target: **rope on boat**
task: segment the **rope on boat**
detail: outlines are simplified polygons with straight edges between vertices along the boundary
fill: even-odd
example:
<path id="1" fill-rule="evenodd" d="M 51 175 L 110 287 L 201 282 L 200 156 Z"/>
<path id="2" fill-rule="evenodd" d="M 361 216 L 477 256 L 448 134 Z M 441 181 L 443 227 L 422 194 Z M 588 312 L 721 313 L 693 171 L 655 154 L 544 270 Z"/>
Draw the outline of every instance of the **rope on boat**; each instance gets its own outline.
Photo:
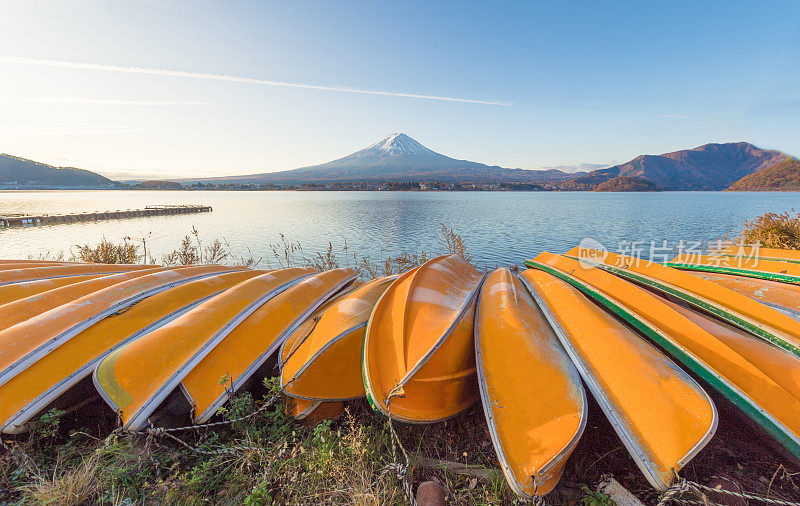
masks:
<path id="1" fill-rule="evenodd" d="M 289 360 L 299 349 L 302 345 L 308 338 L 314 330 L 322 316 L 318 315 L 312 319 L 312 323 L 313 322 L 305 336 L 296 343 L 290 351 L 285 360 L 281 361 L 278 367 L 282 370 L 285 365 Z M 295 380 L 292 377 L 292 380 L 286 383 L 288 384 Z"/>
<path id="2" fill-rule="evenodd" d="M 678 477 L 678 481 L 663 494 L 657 506 L 665 506 L 672 501 L 677 503 L 710 505 L 719 504 L 710 501 L 704 492 L 711 494 L 718 494 L 748 501 L 753 501 L 778 506 L 800 506 L 800 502 L 789 501 L 771 498 L 759 495 L 714 488 L 698 483 Z M 699 500 L 690 499 L 679 497 L 684 494 L 688 494 L 690 493 L 701 499 Z"/>
<path id="3" fill-rule="evenodd" d="M 393 462 L 385 466 L 379 478 L 379 479 L 389 472 L 394 471 L 397 477 L 401 482 L 408 502 L 411 506 L 417 506 L 417 502 L 410 482 L 407 474 L 410 463 L 408 454 L 393 426 L 390 408 L 392 398 L 396 396 L 402 396 L 402 385 L 397 385 L 389 394 L 386 401 L 386 405 L 390 435 L 392 446 L 392 456 Z M 405 463 L 399 463 L 396 448 L 398 445 L 404 457 Z"/>
<path id="4" fill-rule="evenodd" d="M 280 392 L 274 395 L 255 411 L 241 417 L 234 419 L 187 426 L 170 428 L 156 427 L 151 424 L 147 429 L 135 431 L 119 428 L 114 432 L 133 435 L 146 435 L 148 448 L 153 438 L 160 437 L 166 437 L 180 444 L 195 453 L 206 455 L 235 454 L 241 451 L 260 451 L 264 449 L 252 446 L 233 446 L 215 450 L 207 450 L 193 446 L 173 434 L 173 433 L 182 431 L 203 429 L 234 424 L 254 417 L 271 406 L 282 396 Z"/>
<path id="5" fill-rule="evenodd" d="M 543 498 L 538 492 L 538 486 L 535 475 L 531 475 L 530 477 L 532 481 L 534 489 L 534 493 L 533 496 L 523 502 L 533 503 L 536 506 L 544 506 L 545 503 Z"/>
<path id="6" fill-rule="evenodd" d="M 244 416 L 234 419 L 195 425 L 171 428 L 156 427 L 151 424 L 147 429 L 136 431 L 118 429 L 119 432 L 137 435 L 146 435 L 148 439 L 147 446 L 153 437 L 166 437 L 180 444 L 195 453 L 207 455 L 234 454 L 240 451 L 260 451 L 261 448 L 250 446 L 236 446 L 215 450 L 205 450 L 191 445 L 171 433 L 190 430 L 196 430 L 229 425 L 252 418 L 273 405 L 282 396 L 279 391 L 256 410 Z M 286 358 L 280 365 L 284 365 L 307 339 L 313 331 L 321 317 L 316 315 L 310 328 L 303 338 L 295 345 Z M 296 379 L 294 377 L 286 383 L 286 387 Z"/>
<path id="7" fill-rule="evenodd" d="M 682 478 L 678 477 L 674 485 L 670 487 L 662 494 L 657 506 L 666 506 L 672 502 L 687 504 L 710 505 L 715 503 L 710 503 L 705 495 L 699 488 L 695 487 L 693 482 L 690 482 Z M 690 499 L 679 497 L 685 494 L 691 494 L 702 499 L 699 500 Z"/>

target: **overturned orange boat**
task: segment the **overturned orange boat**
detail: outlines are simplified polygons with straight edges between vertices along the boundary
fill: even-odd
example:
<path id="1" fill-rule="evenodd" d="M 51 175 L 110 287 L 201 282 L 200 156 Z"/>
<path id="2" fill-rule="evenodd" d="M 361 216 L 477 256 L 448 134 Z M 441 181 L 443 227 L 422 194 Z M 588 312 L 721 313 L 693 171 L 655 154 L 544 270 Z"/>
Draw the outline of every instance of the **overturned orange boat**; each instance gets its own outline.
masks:
<path id="1" fill-rule="evenodd" d="M 473 338 L 475 302 L 484 276 L 459 255 L 437 257 L 402 275 L 387 289 L 374 308 L 366 330 L 362 365 L 365 391 L 370 405 L 378 412 L 404 422 L 429 423 L 447 419 L 463 411 L 477 400 Z"/>
<path id="2" fill-rule="evenodd" d="M 587 422 L 587 399 L 578 373 L 546 318 L 520 281 L 508 269 L 498 269 L 488 275 L 482 287 L 475 318 L 475 345 L 478 382 L 485 415 L 499 462 L 509 485 L 517 495 L 527 498 L 544 495 L 553 489 L 563 473 L 564 465 L 578 442 Z"/>

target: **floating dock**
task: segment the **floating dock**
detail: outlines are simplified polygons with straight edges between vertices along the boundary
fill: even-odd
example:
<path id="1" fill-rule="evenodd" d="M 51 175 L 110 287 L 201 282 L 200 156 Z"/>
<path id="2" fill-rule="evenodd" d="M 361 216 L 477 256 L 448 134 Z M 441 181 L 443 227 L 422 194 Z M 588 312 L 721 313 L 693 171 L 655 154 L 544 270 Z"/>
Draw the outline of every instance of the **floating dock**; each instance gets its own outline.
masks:
<path id="1" fill-rule="evenodd" d="M 81 222 L 159 216 L 182 214 L 192 214 L 212 211 L 212 207 L 203 205 L 158 205 L 154 206 L 148 206 L 143 209 L 133 209 L 99 212 L 76 213 L 70 214 L 45 214 L 39 215 L 17 214 L 0 214 L 0 227 L 25 226 Z"/>

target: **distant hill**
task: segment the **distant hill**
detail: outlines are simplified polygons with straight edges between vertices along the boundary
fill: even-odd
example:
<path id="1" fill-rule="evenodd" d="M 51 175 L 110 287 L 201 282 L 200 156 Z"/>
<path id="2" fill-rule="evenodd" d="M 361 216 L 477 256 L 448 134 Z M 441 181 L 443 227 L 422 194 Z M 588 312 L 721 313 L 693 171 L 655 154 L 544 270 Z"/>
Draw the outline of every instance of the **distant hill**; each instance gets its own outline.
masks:
<path id="1" fill-rule="evenodd" d="M 214 178 L 198 178 L 183 180 L 184 183 L 198 182 L 217 183 L 251 183 L 255 184 L 270 183 L 286 184 L 389 181 L 444 182 L 530 182 L 573 179 L 576 174 L 555 169 L 537 170 L 509 169 L 470 161 L 451 158 L 431 150 L 405 134 L 395 133 L 368 147 L 352 154 L 323 164 L 278 172 Z"/>
<path id="2" fill-rule="evenodd" d="M 63 168 L 5 154 L 0 154 L 0 185 L 7 186 L 18 186 L 67 187 L 71 188 L 80 187 L 113 187 L 118 184 L 103 176 L 87 170 L 69 167 Z"/>
<path id="3" fill-rule="evenodd" d="M 731 185 L 727 190 L 732 191 L 800 191 L 800 161 L 796 158 L 786 158 L 784 160 L 753 173 L 742 178 Z"/>
<path id="4" fill-rule="evenodd" d="M 588 189 L 593 189 L 599 185 L 615 177 L 604 173 L 598 170 L 599 171 L 594 171 L 576 178 L 572 182 Z"/>
<path id="5" fill-rule="evenodd" d="M 643 155 L 623 164 L 591 172 L 585 177 L 598 183 L 618 177 L 634 177 L 647 180 L 666 190 L 723 190 L 743 177 L 785 160 L 788 156 L 778 151 L 764 150 L 745 142 L 738 143 L 708 144 L 693 149 L 677 151 L 660 155 Z"/>
<path id="6" fill-rule="evenodd" d="M 606 181 L 598 185 L 594 191 L 609 192 L 647 192 L 660 191 L 661 189 L 654 183 L 645 179 L 634 177 L 620 176 Z"/>
<path id="7" fill-rule="evenodd" d="M 560 165 L 549 167 L 543 167 L 538 170 L 549 170 L 554 169 L 563 172 L 571 173 L 576 174 L 586 173 L 603 168 L 609 167 L 609 164 L 602 164 L 582 163 L 574 165 Z"/>

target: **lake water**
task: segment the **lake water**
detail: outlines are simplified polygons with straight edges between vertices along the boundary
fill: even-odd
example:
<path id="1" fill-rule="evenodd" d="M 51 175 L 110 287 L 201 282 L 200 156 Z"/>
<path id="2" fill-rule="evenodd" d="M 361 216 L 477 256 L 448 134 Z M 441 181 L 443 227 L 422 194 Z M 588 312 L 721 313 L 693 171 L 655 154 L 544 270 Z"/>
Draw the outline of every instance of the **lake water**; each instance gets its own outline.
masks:
<path id="1" fill-rule="evenodd" d="M 422 250 L 437 252 L 439 224 L 444 223 L 461 235 L 478 262 L 492 266 L 518 264 L 542 251 L 563 252 L 590 236 L 615 251 L 622 245 L 636 241 L 647 258 L 652 240 L 660 247 L 665 240 L 673 247 L 678 241 L 714 241 L 739 230 L 744 221 L 765 212 L 785 212 L 800 207 L 800 193 L 663 192 L 659 193 L 514 192 L 222 192 L 68 191 L 60 192 L 0 192 L 0 213 L 54 213 L 117 210 L 163 204 L 203 204 L 213 206 L 211 213 L 0 229 L 0 258 L 24 258 L 50 251 L 69 251 L 75 244 L 96 243 L 103 237 L 116 242 L 126 236 L 134 238 L 149 236 L 148 247 L 158 261 L 163 253 L 178 247 L 181 239 L 195 227 L 203 240 L 225 239 L 236 253 L 265 258 L 260 266 L 266 267 L 272 254 L 269 246 L 280 241 L 280 234 L 301 244 L 307 255 L 326 249 L 329 242 L 340 249 L 346 242 L 350 250 L 376 261 L 404 251 Z"/>

